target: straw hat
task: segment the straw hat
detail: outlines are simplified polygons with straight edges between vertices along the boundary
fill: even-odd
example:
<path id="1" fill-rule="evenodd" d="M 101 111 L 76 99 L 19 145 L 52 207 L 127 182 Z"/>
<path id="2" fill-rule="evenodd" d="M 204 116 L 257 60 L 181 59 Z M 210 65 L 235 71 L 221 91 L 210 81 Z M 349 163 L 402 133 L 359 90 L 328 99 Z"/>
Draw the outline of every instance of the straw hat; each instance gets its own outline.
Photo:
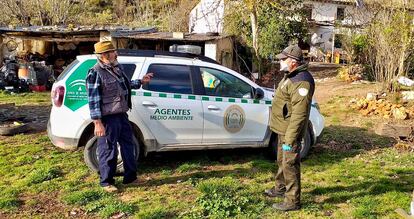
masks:
<path id="1" fill-rule="evenodd" d="M 115 51 L 116 50 L 114 46 L 111 42 L 112 41 L 101 41 L 103 42 L 99 42 L 95 44 L 94 45 L 95 53 L 98 54 L 100 54 L 111 51 Z"/>

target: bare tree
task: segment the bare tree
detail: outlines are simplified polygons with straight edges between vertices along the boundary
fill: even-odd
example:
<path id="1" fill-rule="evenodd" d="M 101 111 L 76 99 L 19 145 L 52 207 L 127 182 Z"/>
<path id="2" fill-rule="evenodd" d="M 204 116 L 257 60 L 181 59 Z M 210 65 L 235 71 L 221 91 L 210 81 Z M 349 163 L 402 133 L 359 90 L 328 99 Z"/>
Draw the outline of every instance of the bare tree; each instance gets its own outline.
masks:
<path id="1" fill-rule="evenodd" d="M 3 0 L 1 1 L 0 2 L 0 19 L 5 23 L 16 23 L 24 25 L 31 25 L 31 17 L 29 9 L 33 6 L 32 2 L 28 1 L 16 0 Z"/>
<path id="2" fill-rule="evenodd" d="M 52 25 L 67 24 L 68 20 L 76 21 L 76 17 L 81 15 L 74 9 L 83 8 L 79 5 L 83 4 L 83 1 L 65 0 L 2 0 L 0 3 L 0 20 L 4 23 L 11 23 L 28 26 L 31 25 Z"/>
<path id="3" fill-rule="evenodd" d="M 374 15 L 370 23 L 366 29 L 366 33 L 368 37 L 368 52 L 367 50 L 368 59 L 376 80 L 384 83 L 384 89 L 387 89 L 391 91 L 396 91 L 396 87 L 392 85 L 397 76 L 406 76 L 410 66 L 409 60 L 414 54 L 413 45 L 414 47 L 414 30 L 413 17 L 410 11 L 414 7 L 406 0 L 397 0 L 392 2 L 392 4 L 385 0 L 372 0 L 366 2 L 366 6 L 370 12 Z"/>

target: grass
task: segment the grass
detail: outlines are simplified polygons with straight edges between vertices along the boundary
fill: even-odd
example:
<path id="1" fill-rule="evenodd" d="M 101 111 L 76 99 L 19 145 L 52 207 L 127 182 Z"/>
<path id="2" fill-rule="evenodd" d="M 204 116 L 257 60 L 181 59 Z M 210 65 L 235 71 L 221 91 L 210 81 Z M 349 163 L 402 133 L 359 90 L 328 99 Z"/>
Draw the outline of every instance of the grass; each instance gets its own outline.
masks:
<path id="1" fill-rule="evenodd" d="M 108 218 L 115 215 L 125 215 L 132 218 L 305 218 L 396 218 L 395 208 L 404 208 L 407 212 L 414 183 L 414 157 L 412 153 L 398 151 L 392 147 L 396 143 L 391 139 L 376 135 L 372 130 L 378 122 L 375 118 L 365 118 L 348 108 L 349 97 L 336 97 L 321 106 L 327 125 L 319 143 L 302 163 L 302 209 L 296 212 L 282 213 L 273 210 L 270 205 L 282 199 L 270 199 L 262 195 L 263 190 L 274 186 L 273 175 L 277 168 L 274 162 L 267 159 L 263 149 L 244 149 L 211 151 L 177 152 L 154 154 L 142 160 L 139 165 L 139 176 L 146 182 L 140 187 L 127 187 L 122 185 L 121 177 L 116 178 L 116 184 L 120 189 L 120 193 L 114 194 L 105 193 L 98 185 L 98 175 L 89 171 L 83 161 L 82 149 L 73 152 L 61 150 L 52 146 L 45 132 L 0 138 L 0 216 L 21 218 L 40 217 L 60 218 L 75 210 L 85 213 L 85 217 L 98 218 Z M 13 101 L 22 105 L 28 105 L 48 102 L 48 96 L 41 94 L 34 101 L 26 102 L 26 96 L 16 96 Z M 0 94 L 0 103 L 11 101 L 8 97 L 3 99 L 4 94 Z"/>
<path id="2" fill-rule="evenodd" d="M 14 103 L 17 105 L 26 105 L 28 104 L 33 105 L 50 105 L 50 92 L 43 92 L 23 93 L 12 93 L 5 91 L 0 91 L 0 103 Z"/>

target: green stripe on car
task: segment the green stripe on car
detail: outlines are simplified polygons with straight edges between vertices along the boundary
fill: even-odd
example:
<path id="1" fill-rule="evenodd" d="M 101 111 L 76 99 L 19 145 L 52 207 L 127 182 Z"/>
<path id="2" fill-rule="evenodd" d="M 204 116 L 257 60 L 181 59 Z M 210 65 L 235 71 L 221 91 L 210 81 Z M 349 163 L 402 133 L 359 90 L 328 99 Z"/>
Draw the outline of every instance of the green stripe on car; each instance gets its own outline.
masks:
<path id="1" fill-rule="evenodd" d="M 150 92 L 144 91 L 146 92 L 138 91 L 132 91 L 131 94 L 135 96 L 157 97 L 166 98 L 180 99 L 199 100 L 205 101 L 224 102 L 235 103 L 256 104 L 260 104 L 271 105 L 272 101 L 268 100 L 256 100 L 242 99 L 234 98 L 216 97 L 202 96 L 190 95 L 172 94 L 164 93 Z"/>

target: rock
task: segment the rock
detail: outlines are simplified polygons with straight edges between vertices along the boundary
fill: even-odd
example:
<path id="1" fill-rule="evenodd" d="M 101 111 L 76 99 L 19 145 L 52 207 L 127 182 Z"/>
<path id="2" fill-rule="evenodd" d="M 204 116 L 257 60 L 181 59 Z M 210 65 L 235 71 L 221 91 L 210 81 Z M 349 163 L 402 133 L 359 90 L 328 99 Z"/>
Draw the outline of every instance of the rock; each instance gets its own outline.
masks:
<path id="1" fill-rule="evenodd" d="M 324 216 L 329 216 L 327 217 L 332 216 L 333 212 L 332 210 L 328 210 L 324 212 Z"/>
<path id="2" fill-rule="evenodd" d="M 350 101 L 350 103 L 354 104 L 357 103 L 358 100 L 356 98 L 352 98 Z"/>
<path id="3" fill-rule="evenodd" d="M 406 77 L 402 76 L 400 77 L 399 77 L 397 81 L 401 84 L 407 86 L 414 86 L 414 81 Z"/>
<path id="4" fill-rule="evenodd" d="M 410 119 L 414 119 L 414 109 L 409 109 L 411 110 L 407 110 L 407 111 L 409 118 Z"/>
<path id="5" fill-rule="evenodd" d="M 361 114 L 365 116 L 367 116 L 370 112 L 371 111 L 364 109 L 366 110 L 361 110 Z"/>
<path id="6" fill-rule="evenodd" d="M 122 218 L 126 216 L 126 214 L 122 212 L 116 214 L 112 216 L 111 215 L 111 219 L 118 219 Z"/>
<path id="7" fill-rule="evenodd" d="M 396 108 L 392 110 L 392 114 L 394 118 L 400 120 L 404 120 L 408 118 L 408 115 L 404 107 L 400 107 L 402 108 Z"/>
<path id="8" fill-rule="evenodd" d="M 410 126 L 404 125 L 396 125 L 384 123 L 382 125 L 381 123 L 375 131 L 375 133 L 382 136 L 386 136 L 396 138 L 406 138 L 412 135 L 412 129 Z"/>
<path id="9" fill-rule="evenodd" d="M 402 93 L 401 91 L 402 99 L 408 101 L 414 100 L 414 91 L 403 91 Z"/>
<path id="10" fill-rule="evenodd" d="M 369 101 L 376 100 L 378 99 L 378 95 L 375 93 L 367 93 L 367 97 L 365 98 Z"/>

